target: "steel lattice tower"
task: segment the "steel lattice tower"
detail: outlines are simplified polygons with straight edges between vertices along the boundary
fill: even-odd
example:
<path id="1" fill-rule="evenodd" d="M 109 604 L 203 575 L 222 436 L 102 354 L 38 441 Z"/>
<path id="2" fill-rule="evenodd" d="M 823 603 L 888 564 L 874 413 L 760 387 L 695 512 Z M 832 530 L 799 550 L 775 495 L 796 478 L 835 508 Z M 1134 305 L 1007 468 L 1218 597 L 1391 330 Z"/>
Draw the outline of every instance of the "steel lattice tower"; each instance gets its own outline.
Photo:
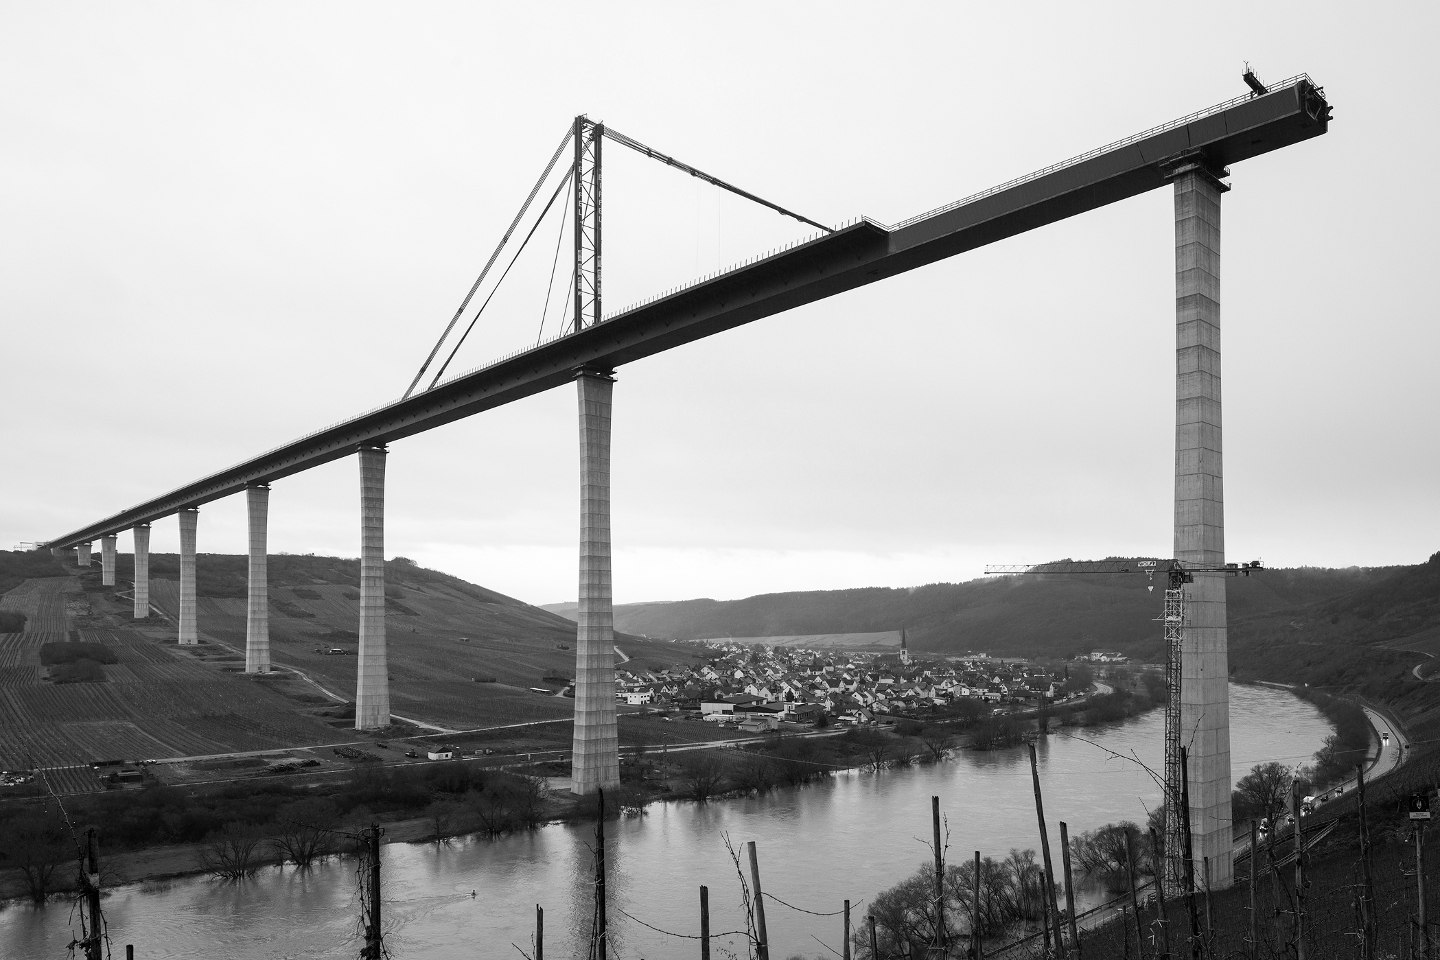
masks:
<path id="1" fill-rule="evenodd" d="M 1163 614 L 1164 636 L 1166 651 L 1166 683 L 1167 697 L 1164 727 L 1165 749 L 1165 771 L 1163 821 L 1164 869 L 1163 878 L 1168 890 L 1178 890 L 1182 886 L 1184 833 L 1182 817 L 1188 816 L 1188 811 L 1182 810 L 1181 699 L 1182 682 L 1181 659 L 1183 633 L 1185 621 L 1185 594 L 1183 580 L 1172 576 L 1166 588 Z"/>

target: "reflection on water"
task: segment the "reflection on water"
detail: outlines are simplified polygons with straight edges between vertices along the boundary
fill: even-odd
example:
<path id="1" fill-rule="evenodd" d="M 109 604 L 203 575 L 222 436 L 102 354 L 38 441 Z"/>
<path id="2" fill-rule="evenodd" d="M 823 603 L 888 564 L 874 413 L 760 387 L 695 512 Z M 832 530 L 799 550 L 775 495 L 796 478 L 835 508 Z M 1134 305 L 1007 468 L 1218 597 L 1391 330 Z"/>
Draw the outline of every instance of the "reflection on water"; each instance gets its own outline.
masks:
<path id="1" fill-rule="evenodd" d="M 953 859 L 1038 846 L 1027 754 L 1023 749 L 984 754 L 964 751 L 949 762 L 882 772 L 845 772 L 824 783 L 751 799 L 651 805 L 648 815 L 606 825 L 610 917 L 618 938 L 612 957 L 666 957 L 695 953 L 693 941 L 675 941 L 628 918 L 692 936 L 698 932 L 698 885 L 709 885 L 713 932 L 743 928 L 738 878 L 722 838 L 728 833 L 743 859 L 745 840 L 758 842 L 764 890 L 799 908 L 828 914 L 850 898 L 854 917 L 863 918 L 867 899 L 913 872 L 927 855 L 930 795 L 940 795 Z M 553 825 L 501 840 L 386 846 L 383 876 L 387 940 L 392 957 L 438 959 L 519 956 L 512 943 L 529 953 L 537 902 L 545 908 L 547 955 L 570 958 L 591 927 L 593 826 Z M 122 887 L 105 898 L 105 910 L 117 956 L 131 942 L 142 960 L 218 955 L 249 960 L 355 957 L 359 898 L 354 863 L 329 863 L 307 873 L 272 867 L 242 885 L 226 885 L 199 878 Z M 1066 820 L 1072 835 L 1122 818 L 1142 822 L 1161 792 L 1140 764 L 1161 770 L 1163 714 L 1157 712 L 1103 729 L 1062 731 L 1037 745 L 1053 845 L 1059 820 Z M 1316 709 L 1282 690 L 1231 686 L 1233 770 L 1237 778 L 1261 761 L 1302 762 L 1317 750 L 1330 729 Z M 0 957 L 63 957 L 71 937 L 67 903 L 36 909 L 15 903 L 0 911 Z M 794 911 L 767 900 L 767 920 L 775 956 L 827 954 L 816 938 L 839 950 L 841 920 Z"/>

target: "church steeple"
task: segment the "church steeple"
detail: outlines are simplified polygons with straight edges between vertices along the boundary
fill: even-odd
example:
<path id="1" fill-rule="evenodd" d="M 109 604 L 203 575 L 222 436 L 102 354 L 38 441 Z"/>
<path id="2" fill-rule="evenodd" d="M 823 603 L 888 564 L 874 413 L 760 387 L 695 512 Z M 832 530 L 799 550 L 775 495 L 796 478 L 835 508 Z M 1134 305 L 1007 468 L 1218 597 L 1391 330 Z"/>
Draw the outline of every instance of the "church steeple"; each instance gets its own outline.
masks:
<path id="1" fill-rule="evenodd" d="M 907 644 L 907 634 L 905 625 L 902 624 L 900 643 L 900 658 L 902 663 L 907 665 L 911 662 Z"/>

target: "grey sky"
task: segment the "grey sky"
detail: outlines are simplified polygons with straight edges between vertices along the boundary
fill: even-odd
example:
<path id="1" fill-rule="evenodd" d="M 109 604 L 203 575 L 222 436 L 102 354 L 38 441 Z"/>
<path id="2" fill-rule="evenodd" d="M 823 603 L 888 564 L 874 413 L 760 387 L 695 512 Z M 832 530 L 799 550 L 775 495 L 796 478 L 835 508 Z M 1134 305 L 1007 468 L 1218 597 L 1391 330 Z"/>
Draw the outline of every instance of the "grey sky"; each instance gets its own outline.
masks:
<path id="1" fill-rule="evenodd" d="M 889 223 L 1241 93 L 1243 58 L 1270 82 L 1308 71 L 1336 105 L 1329 135 L 1237 166 L 1224 202 L 1225 460 L 1228 556 L 1285 565 L 1411 564 L 1440 548 L 1433 285 L 1437 194 L 1428 184 L 1437 146 L 1429 99 L 1436 5 L 1070 4 L 239 5 L 0 4 L 0 303 L 5 456 L 0 484 L 0 544 L 49 538 L 400 394 L 578 111 L 823 223 L 865 214 Z M 615 591 L 619 601 L 970 579 L 985 563 L 1170 551 L 1173 435 L 1173 232 L 1169 191 L 1157 192 L 620 369 L 614 400 Z M 534 602 L 574 598 L 578 509 L 574 388 L 566 388 L 391 446 L 386 549 Z M 806 229 L 615 148 L 606 152 L 606 290 L 611 309 L 807 233 Z M 351 458 L 276 484 L 270 501 L 272 550 L 358 555 L 358 469 Z M 474 366 L 535 339 L 556 235 L 546 224 L 451 370 Z M 243 496 L 201 510 L 201 552 L 243 552 Z M 154 550 L 176 549 L 172 519 L 155 525 Z"/>

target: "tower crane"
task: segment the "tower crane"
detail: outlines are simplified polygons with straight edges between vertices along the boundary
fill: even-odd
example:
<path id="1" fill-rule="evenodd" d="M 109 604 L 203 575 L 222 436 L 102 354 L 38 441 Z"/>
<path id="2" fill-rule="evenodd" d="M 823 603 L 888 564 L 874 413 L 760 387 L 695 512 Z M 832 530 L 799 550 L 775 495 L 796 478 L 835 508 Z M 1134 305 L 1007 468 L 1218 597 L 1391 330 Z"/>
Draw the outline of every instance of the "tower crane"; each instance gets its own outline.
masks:
<path id="1" fill-rule="evenodd" d="M 1185 585 L 1192 582 L 1196 573 L 1246 576 L 1264 569 L 1262 561 L 1209 564 L 1172 559 L 1118 558 L 1099 561 L 1064 560 L 1032 565 L 989 565 L 984 572 L 988 575 L 1078 574 L 1083 575 L 1144 573 L 1152 582 L 1158 573 L 1165 578 L 1164 608 L 1161 617 L 1166 651 L 1165 680 L 1167 693 L 1164 730 L 1165 747 L 1164 824 L 1165 881 L 1170 888 L 1179 888 L 1183 875 L 1183 827 L 1181 805 L 1182 788 L 1181 719 L 1181 663 L 1184 628 L 1187 621 Z"/>

